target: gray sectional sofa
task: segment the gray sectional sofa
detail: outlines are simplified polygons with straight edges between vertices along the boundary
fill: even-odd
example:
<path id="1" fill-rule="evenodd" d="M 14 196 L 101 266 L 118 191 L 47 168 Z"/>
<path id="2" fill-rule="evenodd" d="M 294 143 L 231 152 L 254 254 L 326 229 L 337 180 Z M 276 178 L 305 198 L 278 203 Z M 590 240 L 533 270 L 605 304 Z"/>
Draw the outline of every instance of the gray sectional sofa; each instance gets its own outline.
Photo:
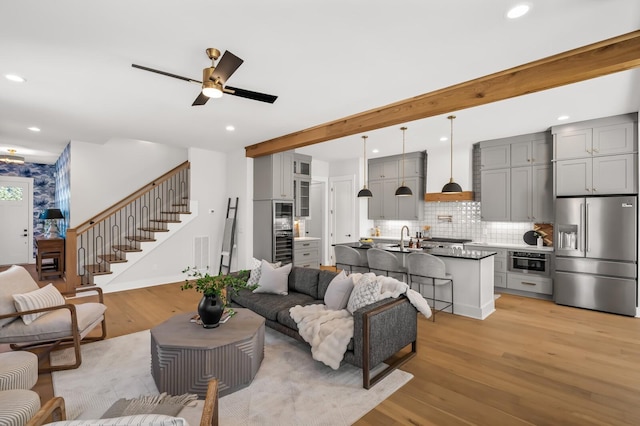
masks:
<path id="1" fill-rule="evenodd" d="M 349 344 L 343 362 L 347 362 L 363 369 L 363 387 L 368 389 L 394 370 L 404 364 L 416 354 L 417 325 L 417 311 L 406 297 L 402 296 L 397 299 L 386 299 L 364 307 L 354 312 L 354 336 Z M 337 274 L 331 271 L 307 268 L 293 267 L 288 278 L 288 295 L 257 293 L 244 289 L 232 296 L 233 306 L 247 308 L 264 317 L 268 327 L 304 342 L 298 332 L 296 323 L 289 314 L 289 310 L 292 306 L 324 303 L 324 296 L 331 281 Z M 397 357 L 381 372 L 374 377 L 370 375 L 371 368 L 386 360 L 410 344 L 410 350 Z"/>

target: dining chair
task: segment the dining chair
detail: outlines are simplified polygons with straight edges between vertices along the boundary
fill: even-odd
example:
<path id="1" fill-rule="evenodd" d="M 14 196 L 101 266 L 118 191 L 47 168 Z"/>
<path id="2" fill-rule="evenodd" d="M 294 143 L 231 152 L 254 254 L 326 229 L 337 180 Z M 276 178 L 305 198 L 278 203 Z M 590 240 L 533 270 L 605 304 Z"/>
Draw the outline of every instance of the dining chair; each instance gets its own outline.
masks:
<path id="1" fill-rule="evenodd" d="M 409 278 L 409 284 L 412 289 L 414 283 L 418 283 L 418 290 L 422 295 L 422 286 L 427 285 L 432 286 L 432 291 L 431 296 L 422 296 L 431 301 L 433 313 L 432 317 L 434 322 L 436 313 L 444 310 L 450 307 L 452 314 L 454 312 L 453 291 L 453 280 L 451 275 L 446 272 L 446 266 L 443 260 L 433 255 L 426 253 L 412 253 L 407 256 L 407 270 Z M 450 300 L 442 299 L 443 296 L 437 295 L 436 288 L 445 286 L 450 284 Z"/>

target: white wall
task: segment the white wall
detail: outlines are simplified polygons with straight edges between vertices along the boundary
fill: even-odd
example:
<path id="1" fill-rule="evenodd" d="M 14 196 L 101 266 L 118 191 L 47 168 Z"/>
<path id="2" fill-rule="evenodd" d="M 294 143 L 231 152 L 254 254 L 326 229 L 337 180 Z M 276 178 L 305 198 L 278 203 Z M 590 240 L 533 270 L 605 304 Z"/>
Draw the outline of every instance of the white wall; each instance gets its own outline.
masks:
<path id="1" fill-rule="evenodd" d="M 93 144 L 79 141 L 70 141 L 70 227 L 74 227 L 84 222 L 135 191 L 187 160 L 187 150 L 149 142 L 113 139 L 102 145 Z"/>
<path id="2" fill-rule="evenodd" d="M 251 267 L 251 260 L 253 256 L 253 159 L 245 157 L 245 150 L 241 149 L 228 154 L 227 159 L 228 174 L 227 175 L 227 197 L 232 197 L 235 201 L 235 197 L 239 197 L 238 219 L 236 227 L 236 248 L 232 262 L 232 270 L 247 269 Z"/>

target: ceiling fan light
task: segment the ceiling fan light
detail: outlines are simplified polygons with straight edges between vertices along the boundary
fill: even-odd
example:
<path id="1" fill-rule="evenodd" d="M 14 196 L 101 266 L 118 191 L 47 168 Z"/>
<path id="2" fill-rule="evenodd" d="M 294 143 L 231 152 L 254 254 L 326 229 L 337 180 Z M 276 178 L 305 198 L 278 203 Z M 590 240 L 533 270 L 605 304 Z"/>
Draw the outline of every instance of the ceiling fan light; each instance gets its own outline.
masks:
<path id="1" fill-rule="evenodd" d="M 214 83 L 216 82 L 210 81 L 205 81 L 203 84 L 202 94 L 210 98 L 221 98 L 223 95 L 222 89 L 219 84 Z"/>
<path id="2" fill-rule="evenodd" d="M 0 162 L 3 162 L 7 164 L 23 164 L 26 162 L 25 161 L 24 157 L 19 156 L 15 155 L 16 150 L 12 149 L 9 149 L 9 154 L 0 154 Z"/>

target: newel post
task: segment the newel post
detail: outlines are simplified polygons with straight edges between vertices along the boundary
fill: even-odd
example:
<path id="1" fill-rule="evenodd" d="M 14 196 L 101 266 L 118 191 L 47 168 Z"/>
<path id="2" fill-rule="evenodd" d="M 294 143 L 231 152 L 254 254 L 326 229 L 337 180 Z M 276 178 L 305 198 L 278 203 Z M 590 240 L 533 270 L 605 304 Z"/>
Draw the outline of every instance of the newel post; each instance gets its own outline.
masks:
<path id="1" fill-rule="evenodd" d="M 66 286 L 66 291 L 70 292 L 81 286 L 81 280 L 78 274 L 77 244 L 77 230 L 70 228 L 66 230 L 65 243 L 65 264 Z"/>

